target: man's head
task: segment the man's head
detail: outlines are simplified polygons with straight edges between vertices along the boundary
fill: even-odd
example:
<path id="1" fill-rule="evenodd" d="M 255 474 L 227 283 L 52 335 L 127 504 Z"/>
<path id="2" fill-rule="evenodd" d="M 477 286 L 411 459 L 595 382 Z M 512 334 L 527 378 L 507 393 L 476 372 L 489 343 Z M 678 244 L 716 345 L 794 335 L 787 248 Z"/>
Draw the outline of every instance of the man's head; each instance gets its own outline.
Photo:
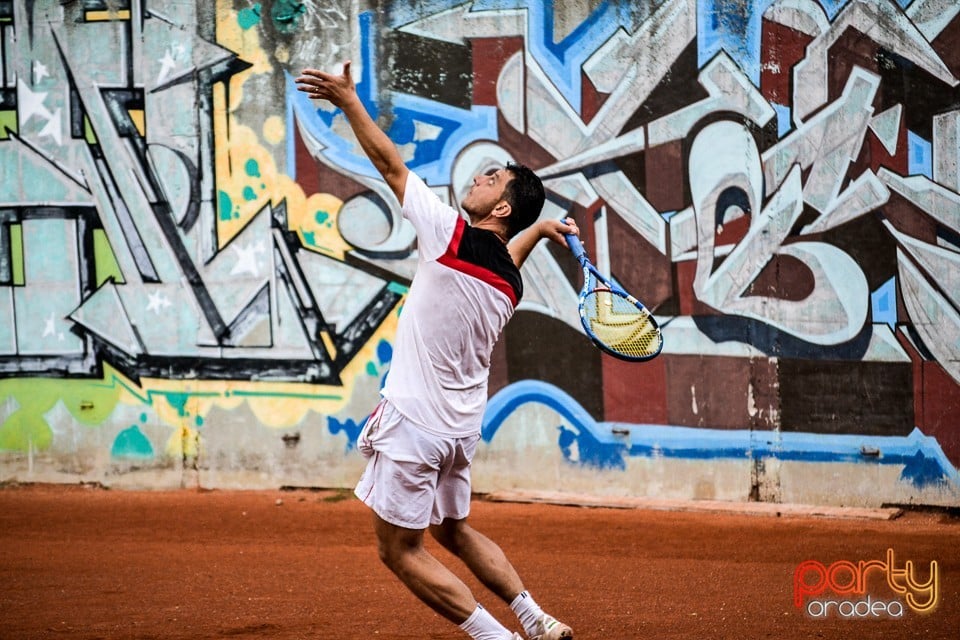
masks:
<path id="1" fill-rule="evenodd" d="M 545 199 L 545 192 L 541 181 L 532 170 L 520 164 L 509 163 L 503 168 L 490 170 L 474 178 L 472 187 L 461 204 L 474 226 L 485 226 L 492 221 L 502 227 L 504 235 L 508 238 L 512 237 L 535 222 L 540 215 Z"/>

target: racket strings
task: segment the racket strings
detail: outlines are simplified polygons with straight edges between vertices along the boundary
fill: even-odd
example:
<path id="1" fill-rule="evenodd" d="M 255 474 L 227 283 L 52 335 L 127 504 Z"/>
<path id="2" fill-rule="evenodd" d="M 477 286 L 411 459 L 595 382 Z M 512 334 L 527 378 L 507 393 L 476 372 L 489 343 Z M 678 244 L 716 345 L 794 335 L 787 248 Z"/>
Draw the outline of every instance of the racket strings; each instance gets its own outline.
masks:
<path id="1" fill-rule="evenodd" d="M 654 355 L 659 351 L 662 339 L 659 328 L 646 309 L 640 307 L 628 298 L 609 290 L 596 289 L 588 293 L 581 308 L 585 319 L 594 335 L 610 350 L 631 358 L 639 359 Z"/>

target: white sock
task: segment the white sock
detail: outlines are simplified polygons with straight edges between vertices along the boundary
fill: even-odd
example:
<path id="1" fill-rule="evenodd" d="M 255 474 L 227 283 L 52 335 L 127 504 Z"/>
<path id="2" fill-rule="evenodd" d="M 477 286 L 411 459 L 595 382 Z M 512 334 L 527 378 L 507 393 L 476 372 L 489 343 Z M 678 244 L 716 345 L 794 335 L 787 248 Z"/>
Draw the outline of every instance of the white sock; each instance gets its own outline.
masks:
<path id="1" fill-rule="evenodd" d="M 523 591 L 510 603 L 510 607 L 517 616 L 527 635 L 531 637 L 538 634 L 541 630 L 539 624 L 544 612 L 527 591 Z"/>
<path id="2" fill-rule="evenodd" d="M 468 619 L 458 626 L 469 635 L 474 640 L 509 640 L 513 634 L 502 625 L 485 609 L 478 603 L 477 607 Z"/>

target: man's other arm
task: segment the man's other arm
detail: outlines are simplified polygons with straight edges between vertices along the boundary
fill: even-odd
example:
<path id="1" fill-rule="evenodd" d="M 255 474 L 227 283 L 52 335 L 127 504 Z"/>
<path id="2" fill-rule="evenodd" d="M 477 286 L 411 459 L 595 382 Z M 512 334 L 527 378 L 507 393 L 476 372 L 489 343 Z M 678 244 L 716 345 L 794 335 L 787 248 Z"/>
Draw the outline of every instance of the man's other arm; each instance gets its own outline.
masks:
<path id="1" fill-rule="evenodd" d="M 565 234 L 579 235 L 579 230 L 572 218 L 567 218 L 563 221 L 548 219 L 538 221 L 518 234 L 508 245 L 508 250 L 516 266 L 520 268 L 541 239 L 547 238 L 567 248 Z"/>

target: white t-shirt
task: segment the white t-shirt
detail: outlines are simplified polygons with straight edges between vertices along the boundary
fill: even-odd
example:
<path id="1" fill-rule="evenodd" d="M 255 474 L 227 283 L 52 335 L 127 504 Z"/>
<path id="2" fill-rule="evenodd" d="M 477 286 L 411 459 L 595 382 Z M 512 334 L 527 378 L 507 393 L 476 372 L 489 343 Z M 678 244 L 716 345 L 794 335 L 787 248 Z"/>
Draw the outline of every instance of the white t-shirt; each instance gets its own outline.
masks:
<path id="1" fill-rule="evenodd" d="M 479 433 L 486 404 L 490 356 L 503 328 L 512 315 L 522 294 L 522 283 L 519 272 L 502 241 L 493 232 L 471 228 L 456 210 L 443 202 L 411 171 L 406 182 L 402 213 L 415 227 L 418 239 L 418 267 L 399 319 L 392 360 L 382 394 L 403 415 L 427 431 L 446 436 L 462 437 Z"/>

